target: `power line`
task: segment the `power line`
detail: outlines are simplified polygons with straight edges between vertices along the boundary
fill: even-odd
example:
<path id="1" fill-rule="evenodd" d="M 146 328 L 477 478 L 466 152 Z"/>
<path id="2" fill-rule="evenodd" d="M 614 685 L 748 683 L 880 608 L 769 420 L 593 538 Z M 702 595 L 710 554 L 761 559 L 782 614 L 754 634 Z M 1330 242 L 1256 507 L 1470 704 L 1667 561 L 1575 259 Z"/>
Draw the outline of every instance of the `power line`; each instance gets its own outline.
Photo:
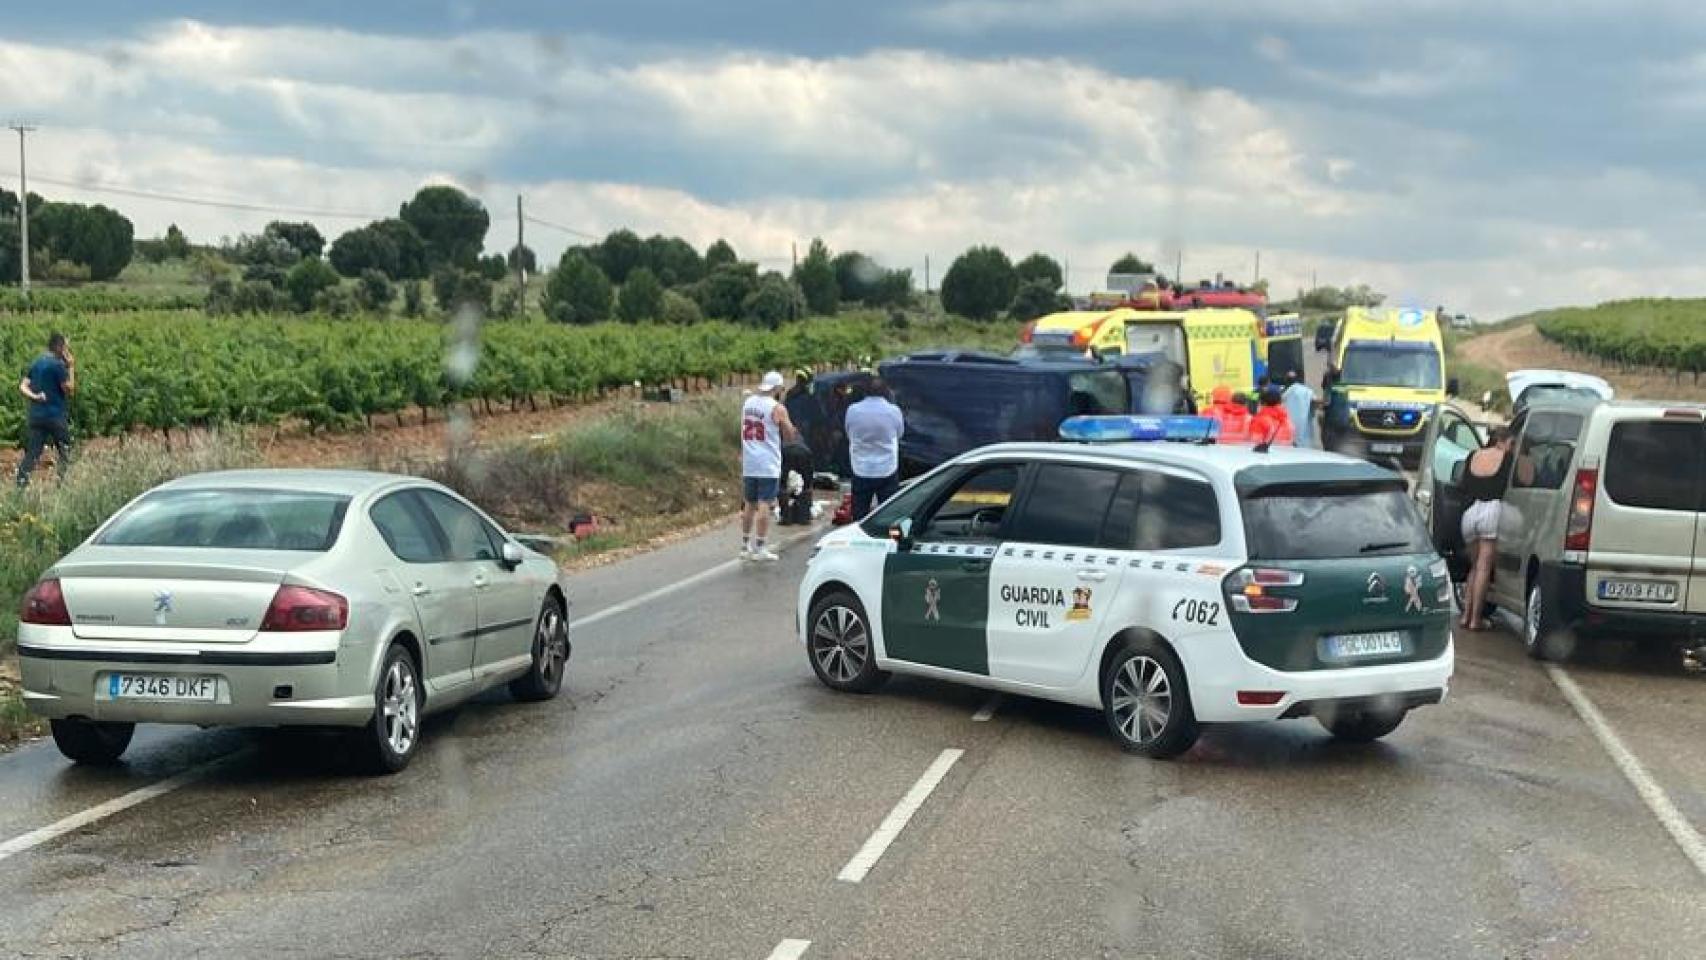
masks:
<path id="1" fill-rule="evenodd" d="M 549 221 L 530 214 L 523 217 L 527 222 L 561 231 L 579 237 L 595 241 L 603 239 L 595 234 Z"/>
<path id="2" fill-rule="evenodd" d="M 392 214 L 264 205 L 241 201 L 189 196 L 117 186 L 81 183 L 38 175 L 33 178 L 39 182 L 81 191 L 240 211 L 340 219 L 363 220 L 384 219 Z"/>

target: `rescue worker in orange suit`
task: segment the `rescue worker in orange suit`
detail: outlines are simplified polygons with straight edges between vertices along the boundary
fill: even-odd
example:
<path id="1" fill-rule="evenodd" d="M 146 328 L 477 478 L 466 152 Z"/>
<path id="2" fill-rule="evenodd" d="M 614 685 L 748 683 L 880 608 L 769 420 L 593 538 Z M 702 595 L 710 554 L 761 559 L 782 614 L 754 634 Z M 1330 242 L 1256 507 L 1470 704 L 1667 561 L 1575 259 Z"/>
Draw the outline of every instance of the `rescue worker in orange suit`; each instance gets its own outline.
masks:
<path id="1" fill-rule="evenodd" d="M 1270 385 L 1261 392 L 1259 409 L 1249 423 L 1250 441 L 1260 444 L 1294 445 L 1295 429 L 1282 402 L 1282 391 Z"/>
<path id="2" fill-rule="evenodd" d="M 1203 414 L 1217 422 L 1217 437 L 1223 442 L 1241 442 L 1247 434 L 1250 418 L 1249 410 L 1236 399 L 1230 388 L 1224 385 L 1215 387 L 1211 394 L 1211 404 Z"/>

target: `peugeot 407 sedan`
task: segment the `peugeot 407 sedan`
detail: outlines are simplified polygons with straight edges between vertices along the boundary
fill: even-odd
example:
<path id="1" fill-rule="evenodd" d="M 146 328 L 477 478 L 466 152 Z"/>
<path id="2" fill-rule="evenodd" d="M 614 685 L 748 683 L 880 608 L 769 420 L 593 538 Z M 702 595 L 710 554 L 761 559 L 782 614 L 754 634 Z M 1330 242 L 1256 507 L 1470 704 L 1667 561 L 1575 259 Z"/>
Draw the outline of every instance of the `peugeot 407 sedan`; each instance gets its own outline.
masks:
<path id="1" fill-rule="evenodd" d="M 68 758 L 82 763 L 114 763 L 128 746 L 136 723 L 348 728 L 365 762 L 378 773 L 402 770 L 418 748 L 422 717 L 505 682 L 519 700 L 549 700 L 560 690 L 570 649 L 564 593 L 553 561 L 516 543 L 484 513 L 442 486 L 415 478 L 366 472 L 259 470 L 203 474 L 165 483 L 132 501 L 44 574 L 23 600 L 18 644 L 26 704 L 50 720 L 55 743 Z"/>

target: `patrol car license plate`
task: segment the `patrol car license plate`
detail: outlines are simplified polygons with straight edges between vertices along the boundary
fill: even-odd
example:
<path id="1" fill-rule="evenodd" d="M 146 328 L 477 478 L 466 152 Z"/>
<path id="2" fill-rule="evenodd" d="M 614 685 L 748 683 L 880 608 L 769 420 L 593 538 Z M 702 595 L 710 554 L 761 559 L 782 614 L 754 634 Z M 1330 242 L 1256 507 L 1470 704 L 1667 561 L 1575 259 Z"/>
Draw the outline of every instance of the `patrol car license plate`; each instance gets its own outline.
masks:
<path id="1" fill-rule="evenodd" d="M 216 678 L 208 676 L 182 676 L 114 673 L 108 676 L 108 692 L 111 699 L 126 699 L 168 701 L 214 701 L 217 694 Z"/>
<path id="2" fill-rule="evenodd" d="M 1402 454 L 1404 445 L 1392 443 L 1371 443 L 1370 447 L 1371 453 L 1382 454 Z"/>
<path id="3" fill-rule="evenodd" d="M 1379 632 L 1344 635 L 1330 635 L 1323 638 L 1325 659 L 1344 660 L 1403 654 L 1405 646 L 1405 635 L 1398 631 Z"/>
<path id="4" fill-rule="evenodd" d="M 1608 579 L 1599 582 L 1598 595 L 1601 600 L 1654 603 L 1674 603 L 1679 595 L 1677 583 L 1664 581 Z"/>

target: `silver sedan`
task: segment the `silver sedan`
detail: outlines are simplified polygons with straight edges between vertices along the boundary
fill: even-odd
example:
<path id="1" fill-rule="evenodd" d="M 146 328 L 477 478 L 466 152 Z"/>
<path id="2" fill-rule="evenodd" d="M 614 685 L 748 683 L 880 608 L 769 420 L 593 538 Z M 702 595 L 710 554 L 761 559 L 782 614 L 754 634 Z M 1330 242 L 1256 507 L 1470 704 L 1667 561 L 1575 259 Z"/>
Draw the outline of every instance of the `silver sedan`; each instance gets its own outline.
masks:
<path id="1" fill-rule="evenodd" d="M 123 754 L 138 722 L 210 725 L 348 727 L 368 765 L 379 773 L 401 770 L 417 750 L 423 716 L 505 683 L 520 700 L 548 700 L 559 692 L 570 650 L 564 593 L 555 563 L 510 539 L 489 517 L 449 490 L 421 479 L 366 472 L 258 470 L 203 474 L 169 482 L 135 499 L 43 575 L 24 600 L 17 642 L 26 704 L 49 720 L 59 750 L 79 763 L 113 763 Z"/>

